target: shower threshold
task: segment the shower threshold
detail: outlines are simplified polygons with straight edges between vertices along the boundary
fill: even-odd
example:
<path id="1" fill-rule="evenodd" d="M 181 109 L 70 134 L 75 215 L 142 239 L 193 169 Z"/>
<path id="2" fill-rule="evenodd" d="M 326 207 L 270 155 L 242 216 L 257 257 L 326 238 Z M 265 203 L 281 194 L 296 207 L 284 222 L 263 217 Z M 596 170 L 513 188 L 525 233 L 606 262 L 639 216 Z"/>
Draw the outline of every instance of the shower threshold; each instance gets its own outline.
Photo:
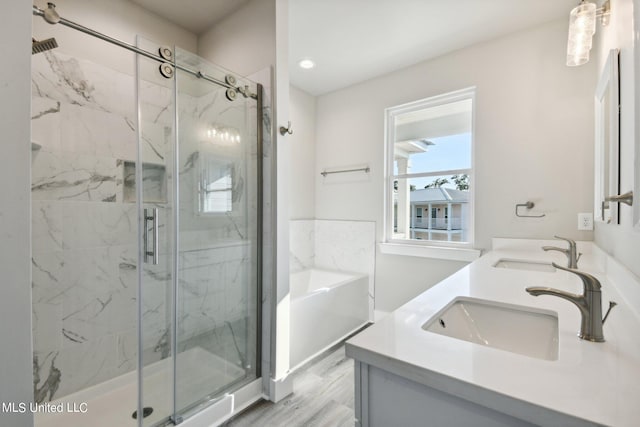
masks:
<path id="1" fill-rule="evenodd" d="M 137 409 L 137 371 L 133 371 L 110 380 L 50 402 L 52 406 L 62 404 L 62 408 L 77 408 L 78 412 L 64 411 L 60 413 L 35 413 L 35 427 L 129 427 L 136 427 L 138 421 L 131 416 Z M 226 385 L 239 381 L 246 375 L 244 370 L 220 357 L 207 351 L 200 347 L 195 347 L 178 354 L 177 359 L 179 382 L 176 392 L 179 403 L 184 402 L 184 407 L 188 403 L 196 402 L 215 392 L 215 384 Z M 171 400 L 172 392 L 172 358 L 167 358 L 144 367 L 143 406 L 154 409 L 144 420 L 144 426 L 151 426 L 169 417 L 173 407 Z"/>

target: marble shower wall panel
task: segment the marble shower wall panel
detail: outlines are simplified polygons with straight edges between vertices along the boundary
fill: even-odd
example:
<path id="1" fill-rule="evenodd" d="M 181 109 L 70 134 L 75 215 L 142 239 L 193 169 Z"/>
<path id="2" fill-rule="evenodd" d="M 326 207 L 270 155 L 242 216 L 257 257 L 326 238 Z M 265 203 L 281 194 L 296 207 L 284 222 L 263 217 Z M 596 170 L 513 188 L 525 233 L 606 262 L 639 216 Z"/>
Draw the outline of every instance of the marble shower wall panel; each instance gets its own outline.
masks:
<path id="1" fill-rule="evenodd" d="M 368 274 L 373 277 L 375 266 L 375 222 L 320 220 L 315 220 L 315 267 L 341 271 L 348 271 Z"/>
<path id="2" fill-rule="evenodd" d="M 63 48 L 40 55 L 34 55 L 32 59 L 32 94 L 37 97 L 50 99 L 54 101 L 105 112 L 113 113 L 135 124 L 135 113 L 136 109 L 134 93 L 134 77 L 86 60 L 80 60 L 64 53 Z"/>
<path id="3" fill-rule="evenodd" d="M 247 107 L 247 103 L 241 99 L 231 103 L 224 95 L 224 90 L 213 87 L 205 87 L 205 93 L 198 96 L 184 93 L 179 94 L 180 127 L 179 131 L 180 199 L 180 266 L 178 311 L 179 315 L 178 336 L 183 346 L 200 345 L 204 347 L 211 345 L 210 340 L 219 340 L 219 331 L 226 331 L 233 324 L 253 324 L 246 319 L 252 306 L 255 313 L 255 304 L 249 305 L 253 286 L 252 274 L 255 270 L 255 263 L 250 254 L 255 243 L 249 239 L 255 232 L 255 174 L 255 168 L 251 166 L 256 160 L 257 149 L 255 145 L 256 135 L 255 125 L 257 112 Z M 233 165 L 232 212 L 208 213 L 200 212 L 199 189 L 203 171 L 205 166 L 204 162 L 228 163 Z M 241 143 L 224 142 L 212 140 L 207 131 L 215 126 L 233 128 L 240 132 Z M 243 345 L 248 334 L 256 334 L 255 330 L 247 331 L 246 327 L 237 337 L 239 345 Z M 226 349 L 216 354 L 228 358 Z M 234 360 L 239 356 L 233 346 Z M 247 206 L 248 196 L 254 205 Z M 248 121 L 248 114 L 255 114 Z"/>
<path id="4" fill-rule="evenodd" d="M 316 220 L 315 235 L 315 261 L 316 267 L 342 271 L 349 271 L 367 274 L 369 279 L 368 293 L 369 299 L 369 312 L 370 320 L 373 320 L 375 297 L 375 222 L 361 221 Z"/>
<path id="5" fill-rule="evenodd" d="M 41 150 L 33 152 L 32 163 L 32 199 L 37 200 L 67 200 L 100 201 L 108 202 L 115 201 L 116 193 L 116 181 L 118 177 L 118 161 L 112 158 L 102 157 L 65 152 L 51 152 Z"/>
<path id="6" fill-rule="evenodd" d="M 290 271 L 293 273 L 306 269 L 312 268 L 315 264 L 315 236 L 316 220 L 292 220 L 290 223 Z"/>
<path id="7" fill-rule="evenodd" d="M 251 152 L 256 153 L 256 144 L 251 142 L 256 140 L 255 121 L 255 105 L 252 111 L 241 98 L 232 103 L 224 97 L 224 90 L 212 88 L 207 93 L 196 98 L 186 94 L 180 94 L 180 144 L 179 149 L 181 209 L 180 226 L 182 231 L 181 242 L 188 248 L 206 246 L 206 242 L 223 240 L 234 241 L 246 239 L 256 225 L 250 212 L 255 212 L 255 203 L 247 213 L 247 190 L 252 191 L 250 200 L 255 200 L 255 183 L 257 179 L 254 174 L 255 153 L 251 158 Z M 203 164 L 211 159 L 232 164 L 234 171 L 233 194 L 233 212 L 218 214 L 202 214 L 199 210 L 199 188 Z M 240 132 L 242 143 L 223 143 L 208 138 L 207 131 L 214 126 L 233 128 Z M 256 104 L 249 101 L 250 106 Z"/>
<path id="8" fill-rule="evenodd" d="M 53 201 L 32 200 L 32 251 L 34 252 L 62 250 L 63 244 L 63 231 L 62 208 L 61 204 Z"/>
<path id="9" fill-rule="evenodd" d="M 322 269 L 360 273 L 369 275 L 369 303 L 370 315 L 373 316 L 374 302 L 375 252 L 375 223 L 362 221 L 314 220 L 291 220 L 290 225 L 290 269 L 292 273 L 314 267 Z"/>
<path id="10" fill-rule="evenodd" d="M 290 263 L 292 272 L 314 267 L 332 270 L 354 272 L 368 274 L 372 278 L 375 268 L 375 223 L 369 222 L 322 220 L 291 220 L 290 225 Z"/>
<path id="11" fill-rule="evenodd" d="M 178 328 L 178 336 L 181 342 L 208 333 L 215 329 L 223 328 L 227 322 L 233 323 L 246 318 L 249 297 L 253 283 L 249 277 L 250 267 L 248 250 L 249 246 L 244 243 L 234 245 L 222 245 L 205 249 L 181 252 L 180 257 L 181 263 L 179 297 L 178 301 L 180 317 Z"/>
<path id="12" fill-rule="evenodd" d="M 137 353 L 136 327 L 137 255 L 137 214 L 135 203 L 124 203 L 122 198 L 124 161 L 136 161 L 135 97 L 133 77 L 87 61 L 79 60 L 58 50 L 32 57 L 32 138 L 42 147 L 32 153 L 32 267 L 34 372 L 39 399 L 55 399 L 135 369 L 135 357 Z"/>
<path id="13" fill-rule="evenodd" d="M 62 106 L 62 102 L 48 98 L 40 97 L 33 94 L 31 99 L 32 117 L 31 135 L 33 140 L 42 146 L 42 150 L 46 151 L 55 152 L 61 151 L 60 130 L 61 115 L 59 114 Z"/>

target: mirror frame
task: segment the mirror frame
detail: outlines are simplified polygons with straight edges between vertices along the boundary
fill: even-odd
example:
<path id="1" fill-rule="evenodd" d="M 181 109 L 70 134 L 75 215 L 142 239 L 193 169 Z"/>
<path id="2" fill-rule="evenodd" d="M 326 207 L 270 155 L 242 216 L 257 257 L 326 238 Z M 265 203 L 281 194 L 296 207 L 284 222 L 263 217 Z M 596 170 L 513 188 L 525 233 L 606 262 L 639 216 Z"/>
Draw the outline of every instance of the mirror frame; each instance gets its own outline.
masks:
<path id="1" fill-rule="evenodd" d="M 610 49 L 608 56 L 596 87 L 595 96 L 595 157 L 594 182 L 595 186 L 594 197 L 594 206 L 595 220 L 606 223 L 619 224 L 619 203 L 609 202 L 609 218 L 605 218 L 605 213 L 603 208 L 605 197 L 619 194 L 620 182 L 620 114 L 619 73 L 619 49 Z M 608 155 L 609 163 L 605 165 L 606 156 L 605 150 L 607 138 L 610 142 Z M 603 101 L 608 95 L 609 101 L 609 108 L 605 110 L 605 105 Z M 607 116 L 609 121 L 609 130 L 607 133 L 604 123 Z M 608 173 L 608 189 L 605 189 L 605 173 Z"/>
<path id="2" fill-rule="evenodd" d="M 634 87 L 633 100 L 635 111 L 631 121 L 635 122 L 633 147 L 634 151 L 633 176 L 633 190 L 636 194 L 640 188 L 640 43 L 636 40 L 633 49 L 634 75 L 632 80 Z M 633 231 L 640 232 L 640 204 L 636 200 L 633 206 Z M 633 21 L 636 28 L 635 33 L 638 33 L 638 26 L 640 26 L 640 5 L 636 1 L 633 13 Z"/>

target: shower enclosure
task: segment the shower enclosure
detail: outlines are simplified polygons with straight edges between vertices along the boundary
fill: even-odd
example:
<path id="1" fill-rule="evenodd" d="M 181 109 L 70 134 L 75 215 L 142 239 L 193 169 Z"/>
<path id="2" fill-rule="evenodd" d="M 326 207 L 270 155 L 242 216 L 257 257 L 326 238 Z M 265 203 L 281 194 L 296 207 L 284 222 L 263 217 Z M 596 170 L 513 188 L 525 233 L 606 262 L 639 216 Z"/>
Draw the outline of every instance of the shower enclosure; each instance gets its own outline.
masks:
<path id="1" fill-rule="evenodd" d="M 36 426 L 71 425 L 148 426 L 178 423 L 260 378 L 261 301 L 262 147 L 262 87 L 179 48 L 168 48 L 138 37 L 136 54 L 124 49 L 121 54 L 135 60 L 135 69 L 129 73 L 87 60 L 61 47 L 32 56 L 32 152 L 34 401 L 86 404 L 86 414 L 36 414 Z"/>

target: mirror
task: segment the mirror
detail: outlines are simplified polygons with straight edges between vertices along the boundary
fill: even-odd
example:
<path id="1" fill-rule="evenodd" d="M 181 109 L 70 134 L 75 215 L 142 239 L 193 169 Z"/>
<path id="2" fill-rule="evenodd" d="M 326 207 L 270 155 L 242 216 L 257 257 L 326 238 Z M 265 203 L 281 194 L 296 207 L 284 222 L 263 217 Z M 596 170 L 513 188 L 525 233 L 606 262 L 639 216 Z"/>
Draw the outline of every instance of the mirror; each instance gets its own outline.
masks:
<path id="1" fill-rule="evenodd" d="M 594 210 L 597 220 L 607 223 L 619 224 L 618 203 L 606 202 L 605 198 L 619 194 L 619 151 L 620 144 L 619 137 L 619 53 L 618 49 L 612 49 L 609 54 L 595 91 L 595 179 Z"/>

